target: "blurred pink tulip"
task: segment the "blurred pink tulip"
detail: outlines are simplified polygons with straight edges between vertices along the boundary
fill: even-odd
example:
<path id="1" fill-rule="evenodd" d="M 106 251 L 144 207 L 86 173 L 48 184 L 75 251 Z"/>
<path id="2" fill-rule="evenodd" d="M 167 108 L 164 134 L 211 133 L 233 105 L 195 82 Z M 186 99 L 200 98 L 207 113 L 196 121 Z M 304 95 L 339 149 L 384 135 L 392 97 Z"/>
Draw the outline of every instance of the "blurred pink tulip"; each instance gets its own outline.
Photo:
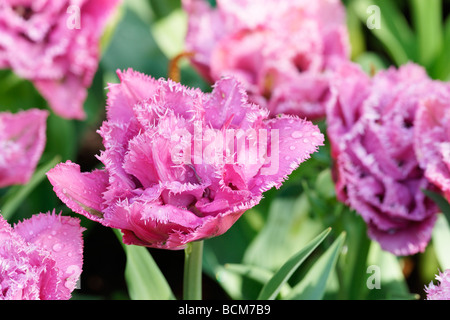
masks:
<path id="1" fill-rule="evenodd" d="M 47 111 L 36 109 L 32 109 L 14 114 L 7 112 L 0 112 L 0 187 L 4 187 L 16 184 L 26 184 L 32 176 L 44 150 L 46 141 L 46 123 L 48 115 Z"/>
<path id="2" fill-rule="evenodd" d="M 12 69 L 17 75 L 32 82 L 56 114 L 69 119 L 85 119 L 83 105 L 87 95 L 87 89 L 91 84 L 99 62 L 99 41 L 109 16 L 120 0 L 81 0 L 77 1 L 65 0 L 43 0 L 39 1 L 23 0 L 1 0 L 0 5 L 0 68 Z"/>
<path id="3" fill-rule="evenodd" d="M 369 236 L 380 243 L 382 248 L 397 255 L 410 255 L 424 251 L 430 239 L 438 210 L 437 206 L 423 193 L 422 189 L 434 189 L 433 185 L 427 180 L 416 156 L 414 145 L 415 136 L 421 132 L 416 130 L 415 118 L 422 99 L 441 90 L 441 83 L 432 81 L 422 67 L 411 63 L 396 69 L 392 67 L 376 74 L 372 79 L 355 64 L 350 63 L 343 66 L 336 72 L 333 82 L 332 95 L 327 110 L 327 132 L 332 146 L 332 155 L 335 160 L 335 176 L 337 197 L 359 213 L 368 225 Z"/>
<path id="4" fill-rule="evenodd" d="M 249 95 L 250 100 L 269 110 L 272 116 L 283 113 L 306 117 L 310 120 L 321 118 L 325 115 L 325 103 L 329 94 L 329 78 L 331 73 L 342 60 L 347 61 L 351 52 L 346 25 L 345 8 L 339 0 L 306 1 L 302 0 L 285 1 L 269 0 L 217 0 L 217 8 L 211 8 L 206 0 L 182 0 L 183 6 L 188 15 L 188 29 L 185 44 L 185 50 L 194 54 L 191 60 L 193 64 L 206 80 L 212 83 L 225 75 L 231 75 L 239 78 Z"/>

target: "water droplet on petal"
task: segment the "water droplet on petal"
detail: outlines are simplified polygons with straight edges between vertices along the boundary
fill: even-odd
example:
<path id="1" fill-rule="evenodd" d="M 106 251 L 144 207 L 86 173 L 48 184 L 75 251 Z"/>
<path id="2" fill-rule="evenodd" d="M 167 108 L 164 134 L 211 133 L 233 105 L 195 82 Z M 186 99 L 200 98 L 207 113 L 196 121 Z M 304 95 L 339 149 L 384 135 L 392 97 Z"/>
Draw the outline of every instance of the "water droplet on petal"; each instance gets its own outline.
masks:
<path id="1" fill-rule="evenodd" d="M 52 250 L 53 248 L 53 251 L 57 252 L 61 251 L 61 250 L 63 246 L 62 244 L 58 243 L 54 245 L 53 244 Z"/>
<path id="2" fill-rule="evenodd" d="M 73 285 L 73 281 L 69 280 L 67 280 L 64 285 L 67 289 L 72 289 Z"/>
<path id="3" fill-rule="evenodd" d="M 300 138 L 303 137 L 303 133 L 300 131 L 296 131 L 291 134 L 292 137 L 298 139 L 296 138 Z"/>
<path id="4" fill-rule="evenodd" d="M 306 137 L 303 141 L 304 143 L 308 143 L 309 141 Z"/>
<path id="5" fill-rule="evenodd" d="M 294 149 L 295 151 L 295 146 L 290 146 L 290 148 L 289 149 L 293 151 Z"/>

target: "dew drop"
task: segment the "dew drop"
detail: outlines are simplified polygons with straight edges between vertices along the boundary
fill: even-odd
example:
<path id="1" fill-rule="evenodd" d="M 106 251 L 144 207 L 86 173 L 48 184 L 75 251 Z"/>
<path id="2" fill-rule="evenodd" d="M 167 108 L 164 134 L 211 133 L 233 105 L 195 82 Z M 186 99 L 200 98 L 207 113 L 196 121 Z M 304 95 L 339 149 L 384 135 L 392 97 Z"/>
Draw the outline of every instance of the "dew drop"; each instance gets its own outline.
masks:
<path id="1" fill-rule="evenodd" d="M 303 133 L 299 131 L 296 131 L 291 134 L 292 137 L 298 139 L 296 138 L 300 138 L 303 137 Z"/>
<path id="2" fill-rule="evenodd" d="M 61 251 L 61 250 L 63 246 L 63 245 L 58 243 L 54 245 L 53 244 L 52 250 L 53 248 L 53 251 L 57 252 Z"/>
<path id="3" fill-rule="evenodd" d="M 304 143 L 308 143 L 309 141 L 306 137 L 303 141 Z"/>
<path id="4" fill-rule="evenodd" d="M 68 289 L 72 289 L 73 285 L 73 281 L 69 280 L 66 280 L 65 284 L 63 285 Z"/>
<path id="5" fill-rule="evenodd" d="M 285 156 L 284 160 L 285 159 L 286 160 L 290 160 L 290 157 L 289 156 Z"/>
<path id="6" fill-rule="evenodd" d="M 292 151 L 295 150 L 295 146 L 290 146 L 290 148 L 288 148 Z"/>

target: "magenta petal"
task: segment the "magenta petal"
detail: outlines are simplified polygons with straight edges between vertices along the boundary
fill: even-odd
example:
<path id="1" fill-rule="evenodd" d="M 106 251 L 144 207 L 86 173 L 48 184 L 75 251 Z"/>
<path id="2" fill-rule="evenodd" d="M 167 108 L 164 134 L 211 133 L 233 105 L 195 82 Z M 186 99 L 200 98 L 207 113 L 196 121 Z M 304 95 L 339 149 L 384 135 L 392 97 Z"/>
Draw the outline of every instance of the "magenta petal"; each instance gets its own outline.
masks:
<path id="1" fill-rule="evenodd" d="M 157 80 L 138 72 L 129 69 L 125 71 L 116 70 L 120 83 L 118 84 L 109 84 L 108 87 L 109 91 L 107 95 L 108 98 L 107 103 L 107 109 L 108 119 L 112 122 L 123 122 L 130 121 L 131 118 L 134 118 L 134 113 L 133 109 L 136 104 L 153 96 L 156 92 L 158 88 L 158 84 Z"/>
<path id="2" fill-rule="evenodd" d="M 317 151 L 319 146 L 323 145 L 324 137 L 320 132 L 319 128 L 310 122 L 295 117 L 283 116 L 268 121 L 267 124 L 268 131 L 267 136 L 267 153 L 271 155 L 267 157 L 265 165 L 261 168 L 260 172 L 253 180 L 253 192 L 264 192 L 274 186 L 278 188 L 291 172 L 297 168 L 300 164 L 309 158 L 311 154 Z"/>
<path id="3" fill-rule="evenodd" d="M 240 82 L 231 77 L 225 77 L 215 83 L 209 100 L 205 103 L 205 122 L 211 125 L 212 128 L 219 129 L 230 127 L 232 128 L 237 127 L 244 129 L 251 126 L 252 123 L 248 123 L 249 119 L 253 122 L 260 121 L 268 116 L 268 112 L 255 105 L 249 104 L 247 94 Z"/>
<path id="4" fill-rule="evenodd" d="M 87 92 L 84 86 L 80 82 L 80 80 L 72 76 L 67 76 L 64 80 L 56 79 L 47 80 L 39 79 L 34 81 L 34 84 L 44 98 L 48 101 L 54 112 L 62 117 L 69 119 L 76 119 L 81 120 L 85 119 L 86 115 L 83 108 L 84 102 L 87 96 Z"/>
<path id="5" fill-rule="evenodd" d="M 439 271 L 439 274 L 435 276 L 437 283 L 435 284 L 431 281 L 428 286 L 425 286 L 424 290 L 426 294 L 426 300 L 450 300 L 450 270 L 448 269 L 443 272 Z"/>
<path id="6" fill-rule="evenodd" d="M 6 112 L 0 113 L 0 187 L 3 187 L 14 184 L 24 184 L 28 182 L 34 171 L 45 147 L 46 137 L 46 122 L 48 115 L 48 111 L 34 109 L 20 112 L 13 114 Z"/>
<path id="7" fill-rule="evenodd" d="M 417 223 L 412 222 L 408 225 L 398 230 L 393 229 L 387 230 L 380 230 L 375 226 L 369 224 L 368 234 L 375 240 L 380 243 L 382 249 L 392 253 L 398 256 L 406 256 L 420 252 L 424 252 L 431 238 L 432 230 L 436 220 L 436 216 L 432 216 Z"/>
<path id="8" fill-rule="evenodd" d="M 446 198 L 450 200 L 450 132 L 449 128 L 450 120 L 450 85 L 442 86 L 441 94 L 423 100 L 416 115 L 415 124 L 417 133 L 415 136 L 415 151 L 421 167 L 425 170 L 425 175 L 429 181 L 439 188 Z"/>
<path id="9" fill-rule="evenodd" d="M 79 219 L 66 216 L 56 215 L 53 211 L 53 214 L 43 214 L 33 215 L 31 219 L 25 220 L 15 226 L 14 230 L 28 242 L 32 243 L 49 251 L 52 257 L 56 262 L 55 267 L 59 269 L 59 276 L 62 280 L 61 284 L 59 288 L 61 296 L 66 299 L 70 298 L 70 294 L 75 288 L 76 283 L 79 278 L 82 271 L 83 253 L 83 246 L 82 233 L 84 229 L 80 227 L 80 223 Z"/>
<path id="10" fill-rule="evenodd" d="M 78 219 L 48 213 L 33 216 L 29 219 L 19 222 L 13 229 L 0 215 L 0 300 L 68 300 L 82 271 L 82 257 L 83 241 L 81 235 L 83 230 L 80 226 Z"/>
<path id="11" fill-rule="evenodd" d="M 126 213 L 130 226 L 130 232 L 124 232 L 124 242 L 127 244 L 136 244 L 140 245 L 144 244 L 153 247 L 167 249 L 182 249 L 186 244 L 185 238 L 197 228 L 202 223 L 202 219 L 198 217 L 190 211 L 181 209 L 171 205 L 158 205 L 146 204 L 138 201 L 132 204 L 126 209 Z"/>
<path id="12" fill-rule="evenodd" d="M 47 176 L 52 185 L 55 192 L 62 201 L 70 208 L 76 212 L 84 215 L 90 219 L 97 221 L 101 221 L 103 217 L 103 200 L 102 196 L 106 189 L 108 181 L 108 175 L 105 171 L 97 170 L 90 173 L 80 173 L 80 166 L 69 161 L 65 163 L 59 164 L 48 172 Z"/>

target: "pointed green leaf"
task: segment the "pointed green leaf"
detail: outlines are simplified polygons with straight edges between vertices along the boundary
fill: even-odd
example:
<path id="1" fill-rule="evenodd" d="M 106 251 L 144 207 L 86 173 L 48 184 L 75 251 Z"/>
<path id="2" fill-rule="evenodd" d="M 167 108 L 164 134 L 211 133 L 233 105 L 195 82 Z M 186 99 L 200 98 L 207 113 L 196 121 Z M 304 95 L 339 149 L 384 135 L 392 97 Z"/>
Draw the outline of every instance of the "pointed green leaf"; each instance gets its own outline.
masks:
<path id="1" fill-rule="evenodd" d="M 273 276 L 274 274 L 272 271 L 256 266 L 240 264 L 226 264 L 225 267 L 228 270 L 237 274 L 248 277 L 259 282 L 263 284 L 267 283 Z"/>
<path id="2" fill-rule="evenodd" d="M 372 241 L 368 259 L 367 277 L 365 283 L 367 284 L 374 280 L 372 283 L 379 282 L 378 288 L 371 288 L 366 284 L 366 291 L 367 295 L 365 298 L 369 300 L 390 299 L 410 299 L 416 297 L 410 293 L 402 268 L 399 258 L 390 252 L 383 250 L 378 242 Z"/>
<path id="3" fill-rule="evenodd" d="M 122 244 L 126 255 L 125 277 L 130 298 L 133 300 L 171 300 L 175 299 L 171 289 L 162 273 L 146 247 L 131 245 L 124 245 L 121 240 L 121 235 L 118 230 L 114 229 L 115 232 Z"/>
<path id="4" fill-rule="evenodd" d="M 247 265 L 257 265 L 266 269 L 274 271 L 279 269 L 283 263 L 296 253 L 314 237 L 324 229 L 323 224 L 311 219 L 310 214 L 312 210 L 307 197 L 306 193 L 303 192 L 298 198 L 284 197 L 278 197 L 271 199 L 268 211 L 268 217 L 263 228 L 255 237 L 246 250 L 242 262 Z M 260 254 L 264 251 L 264 255 Z"/>
<path id="5" fill-rule="evenodd" d="M 229 271 L 244 277 L 257 281 L 263 285 L 267 283 L 275 274 L 271 271 L 257 266 L 238 264 L 228 264 L 224 267 Z M 281 289 L 280 292 L 282 296 L 288 294 L 291 288 L 286 282 Z"/>
<path id="6" fill-rule="evenodd" d="M 46 177 L 46 173 L 58 163 L 59 163 L 61 159 L 59 156 L 55 156 L 55 157 L 46 163 L 38 167 L 35 171 L 33 175 L 28 183 L 24 185 L 18 185 L 10 187 L 10 188 L 5 196 L 3 196 L 0 202 L 0 211 L 2 215 L 6 220 L 10 220 L 13 216 L 18 208 L 24 201 L 27 197 Z"/>
<path id="7" fill-rule="evenodd" d="M 446 218 L 449 223 L 450 223 L 450 205 L 448 201 L 441 195 L 435 192 L 428 190 L 423 189 L 425 190 L 422 190 L 425 194 L 427 196 L 436 203 Z"/>
<path id="8" fill-rule="evenodd" d="M 443 46 L 432 68 L 431 77 L 445 81 L 450 80 L 450 60 L 448 56 L 450 49 L 450 14 L 446 20 L 443 29 Z"/>
<path id="9" fill-rule="evenodd" d="M 433 245 L 439 263 L 442 270 L 450 269 L 450 249 L 448 245 L 450 242 L 450 226 L 448 222 L 442 214 L 439 214 L 437 220 L 433 229 L 432 237 Z"/>
<path id="10" fill-rule="evenodd" d="M 187 17 L 184 11 L 180 9 L 178 9 L 171 12 L 170 14 L 154 23 L 151 28 L 152 34 L 161 51 L 170 59 L 183 52 L 184 48 L 185 35 L 187 26 Z M 187 63 L 184 59 L 183 63 Z"/>
<path id="11" fill-rule="evenodd" d="M 423 65 L 428 67 L 440 51 L 442 46 L 443 35 L 442 20 L 442 0 L 430 0 L 426 1 L 420 0 L 412 0 L 411 2 L 413 20 L 416 31 L 418 44 L 419 62 Z"/>
<path id="12" fill-rule="evenodd" d="M 263 287 L 258 297 L 259 300 L 271 300 L 275 298 L 280 291 L 283 286 L 288 280 L 295 271 L 305 260 L 317 247 L 327 236 L 331 230 L 331 228 L 328 228 L 312 240 L 296 254 L 287 261 Z"/>
<path id="13" fill-rule="evenodd" d="M 386 0 L 381 1 L 367 0 L 352 0 L 348 6 L 349 10 L 354 10 L 363 23 L 367 24 L 371 18 L 380 19 L 380 27 L 369 28 L 375 37 L 382 43 L 389 54 L 397 65 L 401 65 L 411 60 L 415 62 L 417 53 L 416 50 L 416 40 L 415 35 L 411 29 L 405 17 L 400 11 L 394 1 Z M 377 8 L 377 11 L 371 12 L 369 8 Z M 379 15 L 373 17 L 372 14 Z"/>
<path id="14" fill-rule="evenodd" d="M 303 279 L 293 288 L 291 293 L 285 298 L 291 300 L 320 300 L 325 293 L 328 280 L 333 270 L 334 270 L 343 245 L 345 240 L 345 233 L 341 233 L 341 234 L 326 251 L 326 252 L 322 254 L 310 269 Z"/>

